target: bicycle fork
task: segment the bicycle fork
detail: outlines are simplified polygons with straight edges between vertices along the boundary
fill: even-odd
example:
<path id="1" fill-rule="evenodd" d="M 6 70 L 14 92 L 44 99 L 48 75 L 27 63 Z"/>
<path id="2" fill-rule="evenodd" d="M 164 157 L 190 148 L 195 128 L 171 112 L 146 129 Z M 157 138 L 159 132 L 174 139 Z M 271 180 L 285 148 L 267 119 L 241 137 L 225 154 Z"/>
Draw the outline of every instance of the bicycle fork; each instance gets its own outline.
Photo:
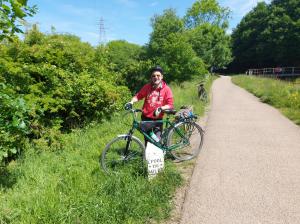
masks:
<path id="1" fill-rule="evenodd" d="M 131 129 L 125 138 L 126 141 L 127 139 L 126 146 L 124 152 L 124 159 L 129 159 L 126 157 L 128 157 L 130 145 L 132 139 L 133 131 L 132 129 Z"/>

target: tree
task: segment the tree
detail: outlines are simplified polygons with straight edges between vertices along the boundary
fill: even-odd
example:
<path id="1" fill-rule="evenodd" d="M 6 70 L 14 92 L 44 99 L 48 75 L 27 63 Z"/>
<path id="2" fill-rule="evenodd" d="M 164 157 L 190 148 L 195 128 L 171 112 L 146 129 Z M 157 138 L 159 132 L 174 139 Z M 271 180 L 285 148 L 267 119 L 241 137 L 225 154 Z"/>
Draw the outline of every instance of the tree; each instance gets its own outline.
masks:
<path id="1" fill-rule="evenodd" d="M 141 54 L 143 53 L 143 49 L 141 46 L 134 44 L 126 42 L 128 41 L 121 40 L 117 40 L 115 41 L 111 41 L 106 45 L 107 55 L 108 59 L 114 64 L 114 70 L 118 71 L 119 72 L 129 66 L 133 63 L 139 60 L 140 60 Z"/>
<path id="2" fill-rule="evenodd" d="M 123 40 L 110 41 L 105 48 L 106 50 L 106 55 L 108 59 L 111 64 L 112 70 L 120 74 L 120 78 L 118 84 L 122 84 L 125 85 L 134 93 L 144 85 L 148 79 L 148 71 L 151 66 L 151 61 L 145 58 L 146 51 L 145 48 L 135 44 L 129 43 Z"/>
<path id="3" fill-rule="evenodd" d="M 168 9 L 164 11 L 162 15 L 156 15 L 151 19 L 151 23 L 153 30 L 150 36 L 149 46 L 150 56 L 151 57 L 158 57 L 162 54 L 164 53 L 161 47 L 161 46 L 165 44 L 169 35 L 171 34 L 178 33 L 182 33 L 184 29 L 184 25 L 182 19 L 181 19 L 176 15 L 176 11 L 173 9 Z"/>
<path id="4" fill-rule="evenodd" d="M 236 29 L 233 30 L 232 36 L 233 54 L 235 58 L 232 65 L 238 71 L 244 71 L 249 68 L 253 68 L 260 67 L 264 65 L 270 66 L 274 63 L 270 59 L 265 53 L 269 52 L 271 50 L 270 41 L 270 37 L 272 30 L 267 29 L 268 23 L 269 12 L 268 5 L 264 2 L 260 2 L 257 6 L 244 17 L 238 25 Z M 265 48 L 270 48 L 268 50 Z"/>
<path id="5" fill-rule="evenodd" d="M 258 3 L 256 7 L 245 16 L 234 30 L 232 34 L 232 48 L 235 59 L 231 65 L 231 70 L 239 72 L 244 71 L 250 68 L 257 68 L 281 66 L 300 66 L 300 50 L 298 46 L 300 45 L 300 2 L 297 0 L 273 0 L 269 5 L 263 2 Z"/>
<path id="6" fill-rule="evenodd" d="M 279 65 L 286 66 L 300 66 L 300 48 L 299 50 L 300 42 L 300 1 L 296 0 L 274 0 L 270 5 L 270 11 L 271 11 L 269 19 L 268 18 L 269 25 L 268 29 L 273 31 L 272 34 L 272 41 L 271 45 L 276 47 L 275 48 L 272 54 L 274 63 Z"/>
<path id="7" fill-rule="evenodd" d="M 174 33 L 169 35 L 165 42 L 161 47 L 163 52 L 161 56 L 156 58 L 156 64 L 162 65 L 165 69 L 167 74 L 164 78 L 168 81 L 174 81 L 181 82 L 190 79 L 194 77 L 199 77 L 207 73 L 206 69 L 206 65 L 204 63 L 201 58 L 199 58 L 188 41 L 187 35 L 182 35 L 182 33 Z"/>
<path id="8" fill-rule="evenodd" d="M 230 10 L 228 8 L 224 8 L 220 6 L 216 0 L 198 0 L 191 6 L 193 7 L 189 8 L 184 18 L 185 24 L 186 27 L 190 28 L 194 28 L 200 25 L 207 23 L 218 26 L 218 27 L 227 28 L 228 26 L 228 19 L 230 14 Z"/>
<path id="9" fill-rule="evenodd" d="M 216 0 L 198 0 L 188 9 L 186 14 L 184 18 L 185 24 L 189 38 L 189 41 L 191 44 L 198 57 L 200 57 L 208 67 L 218 68 L 222 68 L 228 64 L 232 60 L 230 47 L 230 36 L 226 34 L 226 30 L 228 26 L 228 20 L 230 12 L 228 8 L 224 8 L 219 5 Z"/>
<path id="10" fill-rule="evenodd" d="M 0 41 L 6 38 L 11 39 L 11 36 L 15 34 L 16 33 L 23 33 L 23 31 L 19 28 L 20 26 L 18 19 L 19 20 L 23 21 L 26 16 L 33 16 L 33 14 L 35 14 L 37 9 L 36 6 L 31 7 L 27 5 L 27 0 L 1 0 L 0 3 Z"/>
<path id="11" fill-rule="evenodd" d="M 169 9 L 164 11 L 163 15 L 155 15 L 152 19 L 152 23 L 153 31 L 150 36 L 150 41 L 148 47 L 149 56 L 154 63 L 162 66 L 167 74 L 164 78 L 168 81 L 176 81 L 178 82 L 190 79 L 193 77 L 198 76 L 204 75 L 206 72 L 205 65 L 203 62 L 196 54 L 188 40 L 187 36 L 184 30 L 184 24 L 182 19 L 177 16 L 175 10 Z"/>
<path id="12" fill-rule="evenodd" d="M 206 23 L 198 26 L 193 29 L 188 30 L 189 41 L 197 55 L 199 57 L 203 60 L 208 67 L 218 68 L 222 68 L 226 66 L 232 59 L 230 45 L 230 36 L 225 33 L 225 30 L 217 26 Z"/>

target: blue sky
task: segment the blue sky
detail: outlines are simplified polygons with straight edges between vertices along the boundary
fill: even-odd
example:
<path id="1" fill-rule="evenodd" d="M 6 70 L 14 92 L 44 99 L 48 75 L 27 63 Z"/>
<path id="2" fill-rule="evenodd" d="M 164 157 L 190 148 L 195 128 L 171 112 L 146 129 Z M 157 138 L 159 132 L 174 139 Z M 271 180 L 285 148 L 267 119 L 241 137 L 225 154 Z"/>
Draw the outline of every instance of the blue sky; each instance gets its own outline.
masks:
<path id="1" fill-rule="evenodd" d="M 100 42 L 100 19 L 102 16 L 105 30 L 105 41 L 122 39 L 132 43 L 143 45 L 149 41 L 149 36 L 152 30 L 150 20 L 155 14 L 162 14 L 163 10 L 170 8 L 174 8 L 180 17 L 184 16 L 187 10 L 197 0 L 107 0 L 29 0 L 28 5 L 37 5 L 38 11 L 35 16 L 26 20 L 30 23 L 37 23 L 42 32 L 51 33 L 51 26 L 55 27 L 56 32 L 73 34 L 80 37 L 82 41 L 88 42 L 95 46 Z M 230 28 L 228 32 L 238 24 L 242 17 L 254 7 L 260 0 L 219 0 L 219 4 L 224 7 L 229 7 L 232 12 L 230 22 Z M 265 0 L 268 4 L 271 0 Z"/>

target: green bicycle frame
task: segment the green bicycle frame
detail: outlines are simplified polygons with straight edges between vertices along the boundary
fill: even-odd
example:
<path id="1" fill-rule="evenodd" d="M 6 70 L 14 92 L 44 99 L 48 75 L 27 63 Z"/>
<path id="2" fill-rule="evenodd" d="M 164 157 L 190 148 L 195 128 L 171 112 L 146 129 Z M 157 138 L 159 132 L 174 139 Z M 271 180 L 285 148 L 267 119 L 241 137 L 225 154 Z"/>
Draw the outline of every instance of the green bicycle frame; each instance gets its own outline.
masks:
<path id="1" fill-rule="evenodd" d="M 144 135 L 148 142 L 150 142 L 164 151 L 171 151 L 183 145 L 184 145 L 188 144 L 189 140 L 186 138 L 185 133 L 182 132 L 182 130 L 176 128 L 175 126 L 178 122 L 171 122 L 168 114 L 166 119 L 165 119 L 153 121 L 138 121 L 137 118 L 136 114 L 137 112 L 141 112 L 141 110 L 136 110 L 132 109 L 132 113 L 133 119 L 132 127 L 129 132 L 130 137 L 132 135 L 135 129 L 137 130 Z M 146 132 L 142 130 L 141 126 L 141 122 L 146 123 L 160 123 L 165 124 L 165 128 L 163 132 L 162 131 L 161 139 L 158 143 L 152 138 Z M 183 142 L 174 144 L 170 146 L 167 145 L 167 135 L 172 128 L 174 128 L 174 129 L 179 136 L 184 140 Z"/>

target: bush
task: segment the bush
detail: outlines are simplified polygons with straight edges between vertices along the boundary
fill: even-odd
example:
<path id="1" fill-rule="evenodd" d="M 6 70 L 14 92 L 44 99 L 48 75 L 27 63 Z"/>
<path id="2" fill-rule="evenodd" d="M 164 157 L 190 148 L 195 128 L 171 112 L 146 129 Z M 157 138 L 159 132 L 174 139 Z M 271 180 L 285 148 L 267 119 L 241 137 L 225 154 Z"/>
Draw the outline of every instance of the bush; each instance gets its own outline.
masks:
<path id="1" fill-rule="evenodd" d="M 10 157 L 17 153 L 24 145 L 26 141 L 26 136 L 30 133 L 29 124 L 29 113 L 30 111 L 26 104 L 24 99 L 20 96 L 15 96 L 12 90 L 2 83 L 0 86 L 0 148 L 0 162 L 5 159 Z"/>
<path id="2" fill-rule="evenodd" d="M 11 43 L 0 43 L 0 52 L 3 56 L 0 60 L 0 83 L 3 83 L 0 90 L 1 96 L 1 108 L 0 159 L 9 157 L 22 149 L 27 138 L 34 141 L 42 149 L 54 144 L 58 147 L 51 148 L 60 148 L 60 137 L 61 131 L 69 131 L 73 128 L 81 127 L 94 120 L 101 120 L 110 116 L 113 112 L 118 111 L 130 96 L 130 92 L 126 86 L 119 86 L 119 74 L 109 70 L 109 65 L 104 55 L 99 55 L 96 50 L 87 43 L 81 42 L 79 38 L 71 35 L 61 35 L 55 34 L 47 35 L 40 33 L 35 26 L 26 36 L 24 41 L 17 40 Z"/>

